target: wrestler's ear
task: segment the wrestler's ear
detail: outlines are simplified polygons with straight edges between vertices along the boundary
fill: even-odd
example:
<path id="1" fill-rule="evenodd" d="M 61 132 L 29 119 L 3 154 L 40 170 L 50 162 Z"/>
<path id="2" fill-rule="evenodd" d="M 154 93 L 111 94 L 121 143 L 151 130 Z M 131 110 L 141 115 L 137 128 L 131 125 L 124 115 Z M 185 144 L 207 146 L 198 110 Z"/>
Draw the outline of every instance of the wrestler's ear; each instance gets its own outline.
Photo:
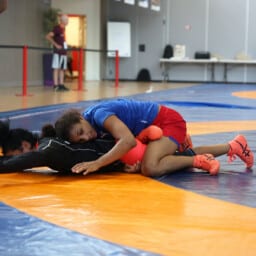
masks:
<path id="1" fill-rule="evenodd" d="M 29 151 L 33 150 L 33 147 L 30 142 L 26 141 L 22 141 L 22 143 L 21 147 L 22 153 L 31 152 Z"/>
<path id="2" fill-rule="evenodd" d="M 8 138 L 10 131 L 10 122 L 8 119 L 3 121 L 0 120 L 0 146 L 1 146 L 5 143 Z"/>

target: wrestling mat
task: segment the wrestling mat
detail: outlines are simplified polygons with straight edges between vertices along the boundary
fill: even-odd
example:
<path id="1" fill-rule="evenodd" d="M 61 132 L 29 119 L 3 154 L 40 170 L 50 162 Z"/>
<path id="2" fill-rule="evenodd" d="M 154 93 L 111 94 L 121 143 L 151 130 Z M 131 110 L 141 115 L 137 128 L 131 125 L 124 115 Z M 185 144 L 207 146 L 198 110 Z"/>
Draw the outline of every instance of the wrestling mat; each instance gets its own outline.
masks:
<path id="1" fill-rule="evenodd" d="M 247 171 L 240 159 L 228 164 L 226 155 L 219 158 L 221 165 L 221 172 L 216 178 L 202 171 L 189 169 L 154 179 L 135 174 L 115 172 L 96 173 L 85 177 L 72 175 L 68 176 L 60 176 L 43 170 L 39 171 L 7 174 L 1 174 L 0 215 L 0 255 L 10 256 L 77 255 L 180 255 L 210 256 L 221 255 L 256 255 L 256 175 L 254 170 Z M 246 135 L 251 148 L 256 152 L 256 87 L 252 85 L 205 84 L 190 87 L 136 95 L 131 98 L 142 100 L 152 100 L 176 109 L 184 116 L 188 123 L 188 128 L 195 146 L 228 142 L 239 133 Z M 88 101 L 72 104 L 66 104 L 1 113 L 0 118 L 10 118 L 12 127 L 23 127 L 34 131 L 39 130 L 42 125 L 55 120 L 66 108 L 82 109 L 100 101 Z"/>

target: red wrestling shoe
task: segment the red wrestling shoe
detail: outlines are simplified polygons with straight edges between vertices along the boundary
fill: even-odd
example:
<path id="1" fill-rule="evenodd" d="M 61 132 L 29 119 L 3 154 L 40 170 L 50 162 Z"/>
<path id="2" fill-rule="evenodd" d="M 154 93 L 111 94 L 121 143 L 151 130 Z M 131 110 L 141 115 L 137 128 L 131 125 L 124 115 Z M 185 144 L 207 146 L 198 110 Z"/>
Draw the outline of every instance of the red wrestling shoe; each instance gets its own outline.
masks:
<path id="1" fill-rule="evenodd" d="M 215 159 L 213 155 L 209 154 L 204 154 L 202 155 L 198 155 L 194 156 L 194 158 L 193 167 L 197 168 L 202 169 L 209 172 L 212 175 L 217 175 L 219 171 L 220 167 L 220 165 L 219 161 Z"/>
<path id="2" fill-rule="evenodd" d="M 229 158 L 229 162 L 231 162 L 236 159 L 236 155 L 237 156 L 245 163 L 247 168 L 251 168 L 253 166 L 254 162 L 254 155 L 250 148 L 249 147 L 246 138 L 242 135 L 237 135 L 233 140 L 229 142 L 230 148 L 227 154 Z"/>

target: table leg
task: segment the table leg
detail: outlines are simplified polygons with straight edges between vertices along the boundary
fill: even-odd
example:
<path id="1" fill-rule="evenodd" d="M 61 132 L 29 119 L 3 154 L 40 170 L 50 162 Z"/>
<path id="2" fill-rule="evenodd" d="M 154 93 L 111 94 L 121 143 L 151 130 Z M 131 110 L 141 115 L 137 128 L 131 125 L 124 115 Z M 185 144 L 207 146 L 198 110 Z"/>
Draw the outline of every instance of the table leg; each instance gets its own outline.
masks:
<path id="1" fill-rule="evenodd" d="M 213 63 L 211 63 L 211 81 L 214 82 L 215 80 L 215 64 Z"/>
<path id="2" fill-rule="evenodd" d="M 167 64 L 166 63 L 162 63 L 162 68 L 163 66 L 162 71 L 163 69 L 162 74 L 162 82 L 166 82 L 165 81 L 167 82 L 169 79 L 168 71 Z"/>
<path id="3" fill-rule="evenodd" d="M 224 74 L 223 72 L 224 78 L 224 82 L 227 83 L 227 67 L 228 69 L 227 65 L 229 64 L 225 63 L 224 64 Z"/>

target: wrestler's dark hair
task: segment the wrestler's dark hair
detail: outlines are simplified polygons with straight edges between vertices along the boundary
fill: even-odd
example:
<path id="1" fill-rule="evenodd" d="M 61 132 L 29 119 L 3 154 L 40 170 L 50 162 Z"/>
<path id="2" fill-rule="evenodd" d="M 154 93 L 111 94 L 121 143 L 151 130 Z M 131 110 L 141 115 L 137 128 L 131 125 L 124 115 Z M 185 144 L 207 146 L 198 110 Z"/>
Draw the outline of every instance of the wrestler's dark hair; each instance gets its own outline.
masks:
<path id="1" fill-rule="evenodd" d="M 10 124 L 9 120 L 3 120 L 5 121 L 0 121 L 0 146 L 2 147 L 5 142 L 6 142 L 10 129 Z"/>
<path id="2" fill-rule="evenodd" d="M 55 126 L 56 136 L 61 139 L 69 141 L 70 137 L 70 130 L 71 130 L 73 125 L 79 123 L 81 120 L 82 116 L 80 112 L 76 109 L 71 109 L 63 113 L 63 115 L 55 122 Z"/>
<path id="3" fill-rule="evenodd" d="M 23 140 L 24 141 L 31 143 L 31 147 L 36 147 L 36 146 L 38 139 L 37 135 L 25 129 L 20 128 L 10 129 L 10 124 L 9 120 L 5 120 L 7 121 L 0 121 L 0 144 L 2 148 L 2 152 L 4 155 L 9 151 L 17 150 L 21 148 Z"/>
<path id="4" fill-rule="evenodd" d="M 55 129 L 53 125 L 49 123 L 50 124 L 46 124 L 42 127 L 41 132 L 41 138 L 51 138 L 49 137 L 53 138 L 56 137 L 56 133 Z"/>

